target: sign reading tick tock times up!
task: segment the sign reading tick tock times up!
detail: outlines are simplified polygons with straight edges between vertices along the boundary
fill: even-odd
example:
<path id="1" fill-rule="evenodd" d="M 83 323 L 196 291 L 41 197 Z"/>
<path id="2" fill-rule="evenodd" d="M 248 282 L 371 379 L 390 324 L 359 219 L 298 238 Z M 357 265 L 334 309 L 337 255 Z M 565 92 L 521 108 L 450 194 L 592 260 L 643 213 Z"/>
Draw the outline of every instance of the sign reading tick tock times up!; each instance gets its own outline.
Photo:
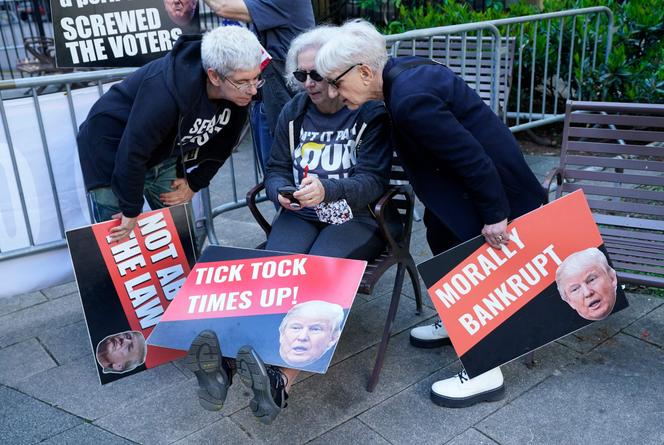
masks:
<path id="1" fill-rule="evenodd" d="M 508 227 L 510 242 L 500 249 L 491 248 L 480 235 L 417 266 L 456 351 L 469 376 L 474 377 L 607 316 L 628 306 L 582 191 L 578 191 L 537 209 L 511 222 Z"/>
<path id="2" fill-rule="evenodd" d="M 181 34 L 200 34 L 197 0 L 51 0 L 56 51 L 56 62 L 58 67 L 123 67 L 140 66 L 167 53 Z"/>

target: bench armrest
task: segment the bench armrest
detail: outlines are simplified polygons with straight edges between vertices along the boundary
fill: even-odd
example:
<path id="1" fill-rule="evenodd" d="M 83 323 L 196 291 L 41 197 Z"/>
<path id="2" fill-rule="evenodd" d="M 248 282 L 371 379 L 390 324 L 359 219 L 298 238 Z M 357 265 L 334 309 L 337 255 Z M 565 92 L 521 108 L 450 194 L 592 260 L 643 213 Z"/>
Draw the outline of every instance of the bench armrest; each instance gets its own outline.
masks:
<path id="1" fill-rule="evenodd" d="M 558 188 L 563 184 L 562 171 L 558 166 L 547 173 L 543 182 L 542 185 L 545 191 L 548 201 L 548 197 L 552 191 L 551 189 L 554 179 Z"/>
<path id="2" fill-rule="evenodd" d="M 412 188 L 408 183 L 401 185 L 391 185 L 376 203 L 374 209 L 374 213 L 380 229 L 391 250 L 396 253 L 404 248 L 408 249 L 410 242 L 410 233 L 412 228 L 412 224 L 414 207 L 414 194 Z M 402 246 L 399 245 L 389 231 L 386 218 L 386 213 L 389 203 L 395 196 L 400 194 L 404 196 L 406 203 L 406 214 L 402 217 L 404 218 L 403 227 Z"/>
<path id="3" fill-rule="evenodd" d="M 258 195 L 265 187 L 263 181 L 251 188 L 247 193 L 246 198 L 247 205 L 251 213 L 263 231 L 265 232 L 266 236 L 270 233 L 271 229 L 271 225 L 269 223 L 259 210 L 256 201 Z"/>

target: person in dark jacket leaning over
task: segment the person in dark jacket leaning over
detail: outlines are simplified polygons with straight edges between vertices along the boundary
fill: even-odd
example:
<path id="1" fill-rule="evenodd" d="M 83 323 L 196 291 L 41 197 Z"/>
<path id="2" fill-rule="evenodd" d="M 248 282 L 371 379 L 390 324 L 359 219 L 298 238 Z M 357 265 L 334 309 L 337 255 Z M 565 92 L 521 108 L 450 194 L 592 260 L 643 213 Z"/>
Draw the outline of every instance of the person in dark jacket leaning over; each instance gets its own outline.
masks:
<path id="1" fill-rule="evenodd" d="M 152 209 L 188 202 L 197 191 L 207 186 L 238 140 L 247 116 L 247 106 L 263 82 L 259 80 L 261 52 L 260 44 L 254 35 L 243 27 L 219 27 L 203 36 L 181 36 L 169 54 L 147 64 L 113 87 L 94 104 L 77 137 L 80 161 L 95 220 L 99 222 L 113 218 L 121 219 L 121 224 L 110 230 L 112 240 L 120 240 L 130 234 L 142 209 L 144 196 Z"/>
<path id="2" fill-rule="evenodd" d="M 508 242 L 507 221 L 539 207 L 545 200 L 544 191 L 527 165 L 516 141 L 509 130 L 469 86 L 446 67 L 426 59 L 411 57 L 387 59 L 385 39 L 368 22 L 356 21 L 347 23 L 338 29 L 338 34 L 319 51 L 316 60 L 316 69 L 328 79 L 331 95 L 339 94 L 348 108 L 356 108 L 371 99 L 384 99 L 392 118 L 395 147 L 416 194 L 426 207 L 424 221 L 427 231 L 427 241 L 434 255 L 481 234 L 492 247 L 499 248 Z M 434 383 L 431 389 L 432 400 L 439 405 L 454 407 L 468 406 L 481 401 L 498 400 L 504 396 L 503 375 L 498 367 L 472 379 L 462 370 L 457 376 Z M 411 343 L 416 346 L 431 347 L 449 343 L 447 332 L 438 320 L 432 325 L 415 328 L 411 332 Z"/>

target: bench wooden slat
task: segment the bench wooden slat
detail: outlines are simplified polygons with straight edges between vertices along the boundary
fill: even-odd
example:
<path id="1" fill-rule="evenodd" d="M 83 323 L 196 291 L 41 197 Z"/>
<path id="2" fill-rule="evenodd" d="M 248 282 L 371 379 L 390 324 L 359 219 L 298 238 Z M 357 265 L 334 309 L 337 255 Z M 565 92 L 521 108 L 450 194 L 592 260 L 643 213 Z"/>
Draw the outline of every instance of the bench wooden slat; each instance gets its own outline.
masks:
<path id="1" fill-rule="evenodd" d="M 664 157 L 664 147 L 641 145 L 611 143 L 605 142 L 583 141 L 578 141 L 567 141 L 566 146 L 566 150 L 575 150 L 588 152 L 614 154 L 620 154 L 629 153 L 632 155 L 658 157 Z"/>
<path id="2" fill-rule="evenodd" d="M 653 242 L 639 242 L 633 239 L 625 238 L 619 238 L 607 236 L 603 236 L 604 242 L 609 245 L 624 249 L 629 249 L 638 250 L 655 255 L 664 255 L 664 244 Z"/>
<path id="3" fill-rule="evenodd" d="M 594 171 L 570 169 L 565 169 L 565 178 L 592 180 L 600 182 L 622 183 L 646 185 L 664 186 L 664 177 L 660 176 L 639 175 L 601 171 Z"/>
<path id="4" fill-rule="evenodd" d="M 647 266 L 636 266 L 632 263 L 625 263 L 618 261 L 613 262 L 614 269 L 616 268 L 633 270 L 643 272 L 655 274 L 664 274 L 664 268 L 651 267 Z"/>
<path id="5" fill-rule="evenodd" d="M 640 247 L 631 246 L 622 244 L 613 243 L 609 242 L 610 243 L 605 243 L 608 250 L 620 253 L 627 256 L 638 258 L 647 258 L 661 262 L 664 268 L 664 250 L 658 249 L 647 249 Z"/>
<path id="6" fill-rule="evenodd" d="M 640 218 L 634 218 L 622 216 L 597 214 L 599 213 L 593 213 L 593 216 L 597 224 L 602 224 L 618 226 L 628 228 L 653 230 L 662 232 L 664 229 L 664 222 L 660 221 Z"/>
<path id="7" fill-rule="evenodd" d="M 567 164 L 587 166 L 595 166 L 609 168 L 619 168 L 633 170 L 638 170 L 658 172 L 664 172 L 664 162 L 645 160 L 623 159 L 612 157 L 589 156 L 573 155 L 568 155 L 565 161 Z"/>
<path id="8" fill-rule="evenodd" d="M 631 257 L 615 253 L 611 255 L 612 260 L 617 261 L 629 262 L 633 262 L 634 266 L 633 268 L 638 270 L 641 264 L 663 267 L 662 272 L 664 272 L 664 263 L 655 259 L 647 258 L 639 258 L 638 263 L 634 262 L 633 258 Z"/>
<path id="9" fill-rule="evenodd" d="M 624 238 L 629 239 L 633 239 L 638 242 L 644 242 L 648 241 L 657 242 L 664 242 L 664 233 L 660 234 L 651 232 L 640 231 L 620 229 L 613 227 L 600 227 L 600 231 L 603 236 L 612 236 Z"/>
<path id="10" fill-rule="evenodd" d="M 649 204 L 645 204 L 629 202 L 625 202 L 601 200 L 597 200 L 587 199 L 589 206 L 594 210 L 598 209 L 611 211 L 615 211 L 629 213 L 639 213 L 643 215 L 661 216 L 664 217 L 664 206 L 654 206 Z M 664 225 L 664 222 L 659 221 L 660 224 Z"/>
<path id="11" fill-rule="evenodd" d="M 582 189 L 586 195 L 595 195 L 620 198 L 630 198 L 657 201 L 664 201 L 664 192 L 649 190 L 611 186 L 604 186 L 574 183 L 563 183 L 563 192 L 571 192 Z"/>
<path id="12" fill-rule="evenodd" d="M 593 128 L 569 127 L 569 137 L 577 137 L 603 139 L 617 140 L 622 139 L 628 141 L 638 141 L 659 142 L 664 141 L 664 132 L 660 131 L 630 130 L 609 129 L 601 128 Z"/>
<path id="13" fill-rule="evenodd" d="M 618 115 L 612 114 L 584 113 L 573 113 L 570 117 L 570 122 L 590 124 L 617 125 L 629 125 L 641 127 L 660 127 L 664 128 L 664 116 L 643 116 L 622 114 Z"/>

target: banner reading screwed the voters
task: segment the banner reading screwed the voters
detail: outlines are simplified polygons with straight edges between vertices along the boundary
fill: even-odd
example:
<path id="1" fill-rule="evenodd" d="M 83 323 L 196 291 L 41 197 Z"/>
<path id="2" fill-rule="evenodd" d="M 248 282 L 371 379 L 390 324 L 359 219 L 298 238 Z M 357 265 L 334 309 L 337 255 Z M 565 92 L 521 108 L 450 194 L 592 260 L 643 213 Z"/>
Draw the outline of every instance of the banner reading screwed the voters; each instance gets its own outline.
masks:
<path id="1" fill-rule="evenodd" d="M 469 376 L 474 377 L 627 307 L 627 302 L 605 250 L 600 235 L 582 191 L 577 191 L 518 218 L 509 224 L 510 242 L 501 249 L 495 249 L 486 244 L 482 236 L 472 239 L 417 266 L 456 351 Z"/>
<path id="2" fill-rule="evenodd" d="M 204 252 L 179 292 L 148 339 L 147 344 L 186 351 L 199 333 L 207 329 L 215 331 L 219 339 L 222 353 L 226 357 L 235 357 L 240 347 L 250 345 L 257 351 L 265 363 L 321 373 L 327 370 L 358 288 L 366 265 L 364 261 L 246 249 L 210 246 Z"/>
<path id="3" fill-rule="evenodd" d="M 93 352 L 100 380 L 104 384 L 176 359 L 185 354 L 181 351 L 146 345 L 146 340 L 183 284 L 195 261 L 195 251 L 189 225 L 190 208 L 186 204 L 140 214 L 130 237 L 120 241 L 112 242 L 107 238 L 110 228 L 119 225 L 119 219 L 68 231 L 66 235 Z"/>
<path id="4" fill-rule="evenodd" d="M 183 34 L 200 34 L 198 0 L 51 0 L 56 51 L 56 63 L 58 67 L 139 67 L 171 50 L 178 37 Z"/>

